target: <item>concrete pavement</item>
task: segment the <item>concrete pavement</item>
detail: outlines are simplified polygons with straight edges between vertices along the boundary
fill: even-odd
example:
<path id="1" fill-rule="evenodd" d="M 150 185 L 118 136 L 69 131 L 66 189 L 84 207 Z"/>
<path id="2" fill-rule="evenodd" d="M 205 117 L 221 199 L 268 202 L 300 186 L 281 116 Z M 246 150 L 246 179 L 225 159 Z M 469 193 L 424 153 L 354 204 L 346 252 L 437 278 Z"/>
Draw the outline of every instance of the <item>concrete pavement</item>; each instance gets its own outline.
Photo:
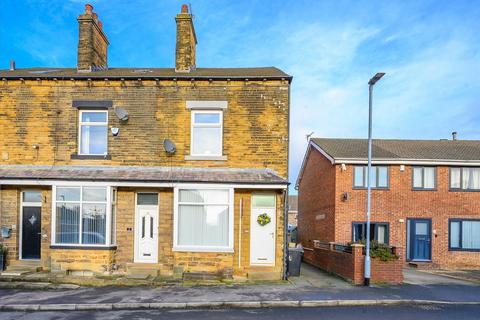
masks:
<path id="1" fill-rule="evenodd" d="M 52 290 L 47 287 L 34 287 L 42 290 L 27 289 L 0 289 L 0 309 L 4 311 L 51 310 L 121 310 L 144 309 L 189 309 L 212 308 L 309 307 L 327 306 L 397 304 L 438 304 L 442 303 L 459 304 L 467 303 L 480 305 L 480 286 L 468 282 L 416 271 L 406 271 L 406 281 L 410 284 L 384 287 L 363 287 L 353 286 L 340 279 L 308 266 L 303 266 L 301 278 L 293 278 L 287 283 L 246 285 L 184 286 L 158 287 L 124 287 L 120 286 L 100 287 L 83 287 L 75 288 L 62 287 Z"/>

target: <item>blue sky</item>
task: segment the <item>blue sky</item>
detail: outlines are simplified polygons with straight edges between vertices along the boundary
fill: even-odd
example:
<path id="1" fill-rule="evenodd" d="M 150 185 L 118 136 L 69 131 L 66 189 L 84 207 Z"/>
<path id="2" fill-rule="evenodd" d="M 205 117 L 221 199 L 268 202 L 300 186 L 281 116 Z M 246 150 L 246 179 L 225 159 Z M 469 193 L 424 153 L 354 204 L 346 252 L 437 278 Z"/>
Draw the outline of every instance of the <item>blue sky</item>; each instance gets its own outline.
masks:
<path id="1" fill-rule="evenodd" d="M 378 138 L 407 138 L 430 139 L 449 138 L 452 131 L 458 131 L 460 139 L 480 139 L 480 6 L 478 1 L 444 0 L 426 1 L 300 1 L 241 1 L 191 0 L 198 40 L 197 67 L 234 67 L 277 66 L 292 75 L 290 179 L 295 181 L 306 146 L 305 135 L 313 131 L 315 137 L 365 137 L 367 132 L 368 79 L 379 70 L 388 73 L 375 88 L 374 136 Z M 9 59 L 16 59 L 17 68 L 39 66 L 70 67 L 76 66 L 77 25 L 76 18 L 83 10 L 84 1 L 73 0 L 27 1 L 3 0 L 0 5 L 0 69 L 8 68 Z M 172 67 L 174 63 L 175 30 L 174 15 L 180 11 L 182 1 L 154 0 L 97 0 L 91 2 L 103 23 L 111 44 L 109 48 L 109 65 L 117 67 L 139 66 Z"/>

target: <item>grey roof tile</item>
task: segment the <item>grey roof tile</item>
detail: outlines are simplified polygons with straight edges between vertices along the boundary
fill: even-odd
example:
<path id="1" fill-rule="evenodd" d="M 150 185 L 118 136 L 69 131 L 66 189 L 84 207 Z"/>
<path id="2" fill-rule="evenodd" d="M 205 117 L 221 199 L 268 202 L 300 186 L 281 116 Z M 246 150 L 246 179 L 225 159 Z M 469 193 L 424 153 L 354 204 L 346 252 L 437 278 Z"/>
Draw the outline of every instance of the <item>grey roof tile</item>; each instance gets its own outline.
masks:
<path id="1" fill-rule="evenodd" d="M 254 79 L 273 78 L 278 79 L 283 78 L 291 80 L 291 76 L 276 67 L 258 67 L 256 68 L 198 68 L 194 71 L 188 72 L 176 72 L 174 68 L 109 68 L 105 70 L 100 70 L 92 72 L 78 72 L 76 68 L 30 68 L 16 69 L 12 71 L 8 70 L 0 70 L 0 78 L 40 78 L 44 79 L 55 78 L 95 79 L 114 78 L 166 78 L 171 79 L 176 78 L 180 79 L 185 78 L 189 79 L 194 78 L 210 78 L 214 79 L 219 78 L 233 78 L 231 79 L 239 78 L 243 79 L 248 78 Z"/>
<path id="2" fill-rule="evenodd" d="M 28 179 L 51 180 L 106 181 L 139 182 L 199 182 L 222 183 L 257 184 L 288 184 L 288 181 L 277 175 L 274 171 L 267 169 L 236 168 L 232 169 L 226 168 L 202 168 L 180 167 L 152 167 L 130 166 L 42 166 L 20 165 L 0 165 L 0 179 Z"/>
<path id="3" fill-rule="evenodd" d="M 480 160 L 480 140 L 406 140 L 384 139 L 373 139 L 372 157 L 375 159 L 395 159 L 418 160 L 442 160 L 471 161 Z M 368 147 L 368 139 L 342 139 L 314 138 L 311 140 L 334 159 L 367 159 Z"/>

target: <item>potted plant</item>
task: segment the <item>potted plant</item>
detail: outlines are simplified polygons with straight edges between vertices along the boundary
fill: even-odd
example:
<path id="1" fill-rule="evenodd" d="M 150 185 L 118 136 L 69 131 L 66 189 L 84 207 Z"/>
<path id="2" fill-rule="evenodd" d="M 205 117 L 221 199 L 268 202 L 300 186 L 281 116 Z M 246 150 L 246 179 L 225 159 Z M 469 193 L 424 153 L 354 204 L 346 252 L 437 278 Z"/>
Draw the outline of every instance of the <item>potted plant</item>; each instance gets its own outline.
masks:
<path id="1" fill-rule="evenodd" d="M 0 244 L 0 271 L 1 271 L 5 270 L 6 258 L 7 251 L 7 247 L 3 244 Z"/>

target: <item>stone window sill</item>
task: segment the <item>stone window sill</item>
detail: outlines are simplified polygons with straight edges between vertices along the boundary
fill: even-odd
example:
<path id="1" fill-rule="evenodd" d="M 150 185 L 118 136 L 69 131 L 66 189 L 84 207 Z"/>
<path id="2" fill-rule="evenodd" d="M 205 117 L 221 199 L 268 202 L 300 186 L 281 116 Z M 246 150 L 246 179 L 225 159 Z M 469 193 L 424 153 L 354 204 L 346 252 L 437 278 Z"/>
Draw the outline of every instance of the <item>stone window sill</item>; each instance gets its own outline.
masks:
<path id="1" fill-rule="evenodd" d="M 197 156 L 187 155 L 186 157 L 185 155 L 185 160 L 195 160 L 206 161 L 210 160 L 217 161 L 225 161 L 227 160 L 227 156 Z"/>
<path id="2" fill-rule="evenodd" d="M 57 244 L 55 245 L 50 245 L 50 249 L 54 249 L 79 250 L 116 250 L 117 246 L 116 245 L 108 246 L 98 246 L 78 245 L 67 245 L 69 246 Z"/>
<path id="3" fill-rule="evenodd" d="M 71 159 L 82 160 L 111 160 L 111 155 L 107 154 L 108 155 L 87 155 L 71 154 Z"/>

